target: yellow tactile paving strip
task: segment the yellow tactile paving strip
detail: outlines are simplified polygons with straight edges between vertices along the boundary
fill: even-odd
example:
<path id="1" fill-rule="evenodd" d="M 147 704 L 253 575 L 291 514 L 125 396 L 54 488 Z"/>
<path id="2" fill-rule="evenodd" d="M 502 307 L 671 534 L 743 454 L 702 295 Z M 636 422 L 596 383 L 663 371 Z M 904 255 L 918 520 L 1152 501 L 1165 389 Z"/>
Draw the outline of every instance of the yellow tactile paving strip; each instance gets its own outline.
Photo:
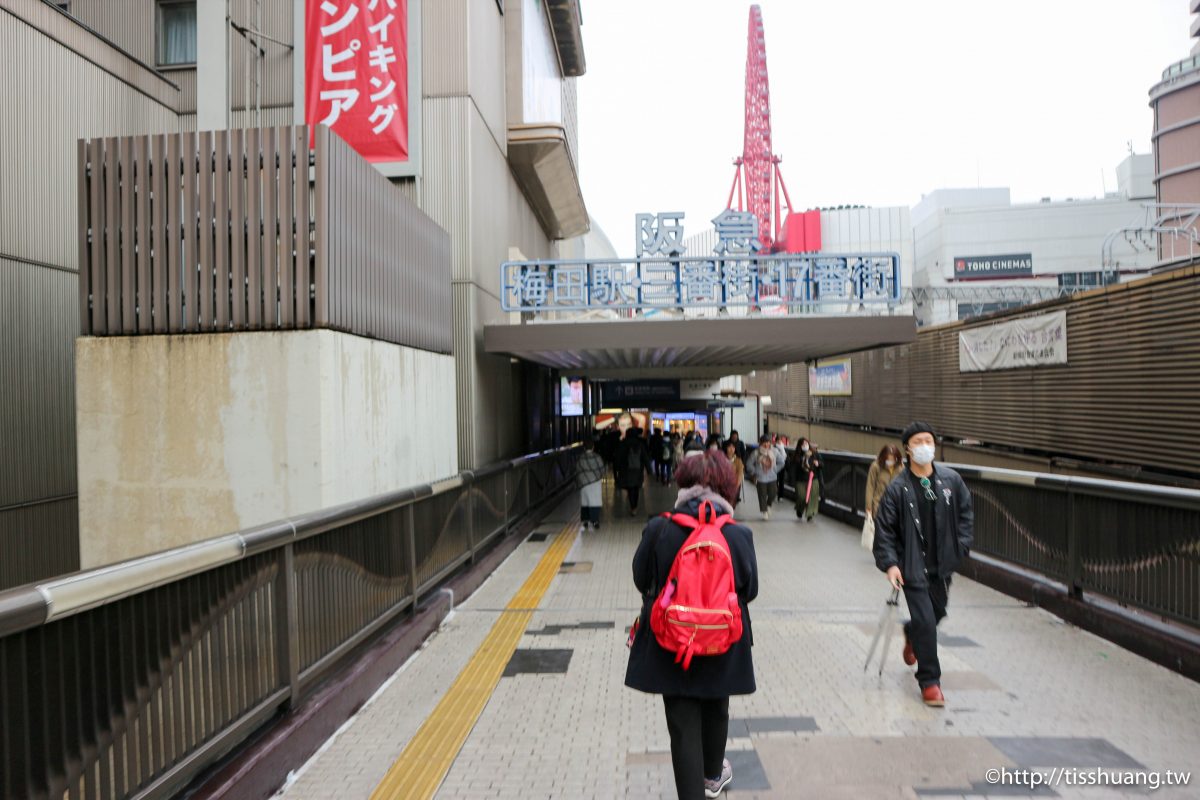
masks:
<path id="1" fill-rule="evenodd" d="M 516 648 L 529 622 L 574 542 L 578 529 L 578 521 L 571 521 L 559 532 L 535 568 L 521 587 L 513 596 L 487 636 L 436 707 L 372 793 L 371 800 L 395 800 L 399 798 L 432 798 L 442 782 L 494 691 L 504 669 Z"/>

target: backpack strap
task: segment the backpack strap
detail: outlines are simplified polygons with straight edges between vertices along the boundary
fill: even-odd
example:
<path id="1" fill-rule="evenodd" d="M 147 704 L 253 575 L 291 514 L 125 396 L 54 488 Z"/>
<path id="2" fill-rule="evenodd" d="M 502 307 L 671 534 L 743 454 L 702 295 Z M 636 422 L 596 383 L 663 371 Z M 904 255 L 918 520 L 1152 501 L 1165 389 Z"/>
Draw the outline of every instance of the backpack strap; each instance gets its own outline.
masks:
<path id="1" fill-rule="evenodd" d="M 718 516 L 711 502 L 704 500 L 698 510 L 698 518 L 685 514 L 669 512 L 663 512 L 661 516 L 670 520 L 683 527 L 694 530 L 706 524 L 711 524 L 722 530 L 723 526 L 733 520 L 732 515 L 726 513 Z"/>

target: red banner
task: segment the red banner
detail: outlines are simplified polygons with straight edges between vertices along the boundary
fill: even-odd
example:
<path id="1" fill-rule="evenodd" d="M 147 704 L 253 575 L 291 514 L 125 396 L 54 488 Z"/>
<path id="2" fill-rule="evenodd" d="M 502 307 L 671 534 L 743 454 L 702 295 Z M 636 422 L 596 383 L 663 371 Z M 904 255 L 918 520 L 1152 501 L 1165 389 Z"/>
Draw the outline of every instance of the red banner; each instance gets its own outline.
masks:
<path id="1" fill-rule="evenodd" d="M 396 162 L 409 160 L 407 0 L 306 0 L 306 121 L 308 125 L 326 124 L 367 160 L 373 162 Z"/>

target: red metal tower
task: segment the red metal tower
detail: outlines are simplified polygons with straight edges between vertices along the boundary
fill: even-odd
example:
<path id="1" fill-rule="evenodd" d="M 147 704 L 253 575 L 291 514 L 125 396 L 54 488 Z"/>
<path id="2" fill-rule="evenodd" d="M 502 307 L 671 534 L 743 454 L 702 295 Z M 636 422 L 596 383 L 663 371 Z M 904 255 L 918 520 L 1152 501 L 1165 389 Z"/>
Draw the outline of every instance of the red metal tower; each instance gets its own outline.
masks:
<path id="1" fill-rule="evenodd" d="M 742 156 L 734 160 L 735 176 L 725 208 L 733 208 L 733 198 L 737 194 L 738 210 L 749 210 L 759 221 L 759 239 L 764 252 L 792 251 L 797 252 L 820 249 L 819 211 L 799 215 L 795 221 L 790 220 L 792 209 L 789 196 L 779 168 L 781 158 L 773 153 L 771 133 L 769 83 L 765 47 L 765 35 L 760 6 L 752 5 L 749 12 L 745 89 L 744 143 Z M 784 205 L 788 211 L 789 222 L 784 238 L 780 237 Z M 815 241 L 811 238 L 815 222 Z M 780 204 L 781 191 L 785 205 Z"/>

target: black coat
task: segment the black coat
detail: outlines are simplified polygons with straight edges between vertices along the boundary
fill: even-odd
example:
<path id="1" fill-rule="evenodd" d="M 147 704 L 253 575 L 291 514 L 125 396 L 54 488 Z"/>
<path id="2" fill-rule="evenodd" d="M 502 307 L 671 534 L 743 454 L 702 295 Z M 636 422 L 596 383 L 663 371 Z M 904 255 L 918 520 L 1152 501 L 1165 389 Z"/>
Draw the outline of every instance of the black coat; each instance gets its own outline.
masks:
<path id="1" fill-rule="evenodd" d="M 686 672 L 675 661 L 675 654 L 659 645 L 650 627 L 650 611 L 660 589 L 666 582 L 675 556 L 691 532 L 662 516 L 652 519 L 647 525 L 633 560 L 634 583 L 643 597 L 640 626 L 632 645 L 625 681 L 626 686 L 648 693 L 703 698 L 718 698 L 753 693 L 756 689 L 751 652 L 753 640 L 748 604 L 758 595 L 758 580 L 756 558 L 750 528 L 731 522 L 722 529 L 730 549 L 736 589 L 742 609 L 743 635 L 726 653 L 715 656 L 696 656 Z M 698 499 L 674 511 L 696 516 L 700 503 Z"/>
<path id="2" fill-rule="evenodd" d="M 649 472 L 651 468 L 650 453 L 645 441 L 639 436 L 626 436 L 618 445 L 613 459 L 614 473 L 617 485 L 621 488 L 632 488 L 642 486 L 645 474 Z M 641 467 L 633 467 L 629 466 L 631 452 L 635 450 L 640 454 Z"/>
<path id="3" fill-rule="evenodd" d="M 921 538 L 919 510 L 907 469 L 903 471 L 887 486 L 875 517 L 875 534 L 873 552 L 878 569 L 885 572 L 893 565 L 899 565 L 906 586 L 917 588 L 928 586 Z M 935 514 L 938 536 L 938 573 L 942 578 L 951 575 L 968 555 L 973 543 L 973 504 L 970 492 L 960 475 L 952 469 L 935 464 L 932 483 L 936 495 Z"/>

